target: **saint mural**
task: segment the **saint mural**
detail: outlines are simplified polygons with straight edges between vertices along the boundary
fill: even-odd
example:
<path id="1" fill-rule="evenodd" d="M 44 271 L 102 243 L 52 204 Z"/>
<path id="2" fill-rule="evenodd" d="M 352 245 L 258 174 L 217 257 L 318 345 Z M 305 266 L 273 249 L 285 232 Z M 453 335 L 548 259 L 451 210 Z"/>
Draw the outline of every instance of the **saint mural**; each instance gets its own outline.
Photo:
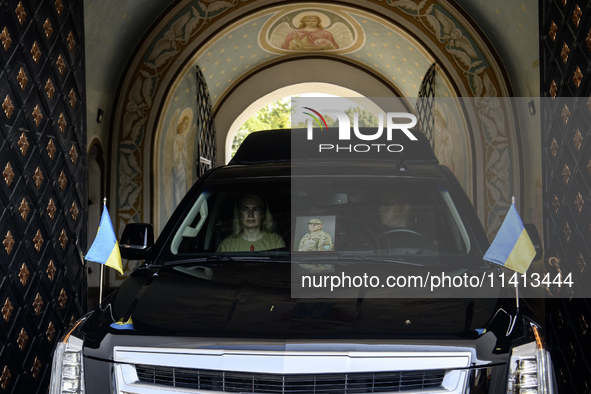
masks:
<path id="1" fill-rule="evenodd" d="M 273 47 L 291 51 L 327 51 L 343 49 L 351 46 L 354 41 L 354 32 L 349 25 L 339 21 L 332 22 L 328 16 L 322 13 L 313 10 L 299 13 L 292 18 L 287 17 L 283 18 L 272 29 L 269 36 L 269 41 Z"/>
<path id="2" fill-rule="evenodd" d="M 165 147 L 166 157 L 163 164 L 163 169 L 162 178 L 165 185 L 164 194 L 167 214 L 170 214 L 186 193 L 193 180 L 192 164 L 193 160 L 192 154 L 195 136 L 196 125 L 193 122 L 193 111 L 190 107 L 176 110 L 168 126 L 165 141 Z"/>
<path id="3" fill-rule="evenodd" d="M 190 108 L 186 108 L 180 115 L 174 136 L 173 153 L 173 166 L 172 170 L 173 190 L 173 204 L 177 205 L 186 193 L 188 183 L 187 168 L 190 164 L 188 152 L 187 140 L 190 132 L 194 132 L 195 126 L 193 126 L 193 131 L 191 128 L 193 113 Z"/>

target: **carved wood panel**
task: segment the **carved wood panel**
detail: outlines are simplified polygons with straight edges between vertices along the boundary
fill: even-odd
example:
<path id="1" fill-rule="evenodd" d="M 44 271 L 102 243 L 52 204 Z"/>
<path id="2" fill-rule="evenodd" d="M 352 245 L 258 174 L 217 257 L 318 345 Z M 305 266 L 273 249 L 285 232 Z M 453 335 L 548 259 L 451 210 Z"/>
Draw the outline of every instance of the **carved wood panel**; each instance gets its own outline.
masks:
<path id="1" fill-rule="evenodd" d="M 586 266 L 591 260 L 591 133 L 589 127 L 591 123 L 591 67 L 591 9 L 587 1 L 573 0 L 546 0 L 540 3 L 540 48 L 542 111 L 542 139 L 544 186 L 545 257 L 547 270 L 552 271 L 571 272 L 588 284 L 591 279 L 590 268 Z M 589 350 L 591 343 L 591 333 L 588 326 L 591 321 L 591 305 L 587 299 L 561 298 L 547 300 L 547 331 L 558 380 L 559 392 L 591 393 L 591 357 Z M 562 297 L 569 297 L 562 288 Z"/>
<path id="2" fill-rule="evenodd" d="M 86 295 L 83 254 L 86 249 L 86 214 L 87 210 L 84 60 L 82 3 L 71 0 L 0 0 L 0 291 L 0 393 L 46 393 L 49 382 L 52 350 L 67 327 L 84 312 Z"/>

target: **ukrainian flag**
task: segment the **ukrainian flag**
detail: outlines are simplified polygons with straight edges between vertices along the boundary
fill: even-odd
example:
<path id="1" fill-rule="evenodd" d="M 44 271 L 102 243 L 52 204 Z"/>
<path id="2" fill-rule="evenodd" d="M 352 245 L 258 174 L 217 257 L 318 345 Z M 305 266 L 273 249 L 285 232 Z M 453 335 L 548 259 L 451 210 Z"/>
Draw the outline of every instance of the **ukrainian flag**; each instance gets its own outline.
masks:
<path id="1" fill-rule="evenodd" d="M 513 203 L 510 208 L 495 238 L 484 256 L 485 260 L 501 265 L 523 274 L 526 272 L 536 254 L 534 246 Z"/>
<path id="2" fill-rule="evenodd" d="M 86 256 L 85 257 L 86 260 L 99 263 L 115 269 L 123 275 L 122 263 L 120 253 L 119 247 L 111 220 L 106 206 L 104 206 L 97 235 Z"/>
<path id="3" fill-rule="evenodd" d="M 117 322 L 111 324 L 110 326 L 115 329 L 120 330 L 134 330 L 133 322 L 130 315 L 128 320 L 124 322 L 123 319 L 125 318 L 122 318 Z"/>

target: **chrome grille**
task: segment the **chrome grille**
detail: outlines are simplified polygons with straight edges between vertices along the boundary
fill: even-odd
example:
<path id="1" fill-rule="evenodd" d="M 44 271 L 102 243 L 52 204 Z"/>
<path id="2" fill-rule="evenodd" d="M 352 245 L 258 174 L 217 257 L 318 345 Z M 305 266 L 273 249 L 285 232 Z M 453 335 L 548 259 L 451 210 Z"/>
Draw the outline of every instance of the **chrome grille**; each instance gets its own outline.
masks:
<path id="1" fill-rule="evenodd" d="M 136 373 L 141 382 L 175 387 L 226 392 L 282 393 L 315 393 L 319 394 L 342 393 L 381 393 L 436 388 L 440 387 L 445 374 L 444 370 L 337 374 L 294 374 L 286 375 L 236 372 L 154 366 L 150 365 L 135 365 Z"/>

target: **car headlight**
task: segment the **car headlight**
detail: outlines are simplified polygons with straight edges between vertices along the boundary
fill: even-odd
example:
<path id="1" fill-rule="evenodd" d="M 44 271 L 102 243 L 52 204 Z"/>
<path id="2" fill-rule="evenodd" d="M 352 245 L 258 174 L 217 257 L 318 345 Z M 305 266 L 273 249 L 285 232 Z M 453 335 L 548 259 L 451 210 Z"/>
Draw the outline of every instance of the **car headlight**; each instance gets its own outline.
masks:
<path id="1" fill-rule="evenodd" d="M 514 347 L 511 354 L 509 369 L 507 392 L 509 394 L 553 394 L 555 385 L 553 368 L 549 352 L 546 349 L 544 340 L 539 328 L 535 325 L 531 324 L 532 330 L 535 340 L 526 344 Z"/>
<path id="2" fill-rule="evenodd" d="M 59 342 L 54 352 L 49 393 L 54 394 L 70 393 L 75 394 L 85 394 L 84 376 L 84 372 L 82 356 L 83 340 L 72 334 L 85 319 L 83 318 L 77 322 Z"/>

